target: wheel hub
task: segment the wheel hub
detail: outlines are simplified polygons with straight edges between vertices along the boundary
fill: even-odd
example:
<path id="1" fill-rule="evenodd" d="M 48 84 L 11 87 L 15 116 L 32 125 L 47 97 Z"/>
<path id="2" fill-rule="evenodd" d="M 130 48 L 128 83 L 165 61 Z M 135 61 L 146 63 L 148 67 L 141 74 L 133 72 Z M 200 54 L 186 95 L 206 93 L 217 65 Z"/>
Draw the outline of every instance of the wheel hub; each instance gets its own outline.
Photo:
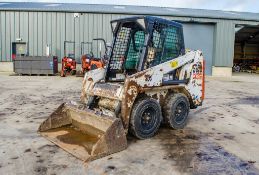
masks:
<path id="1" fill-rule="evenodd" d="M 151 120 L 151 118 L 150 113 L 146 113 L 146 111 L 143 115 L 142 120 L 143 118 L 143 123 L 148 124 Z"/>
<path id="2" fill-rule="evenodd" d="M 186 112 L 185 112 L 187 107 L 186 106 L 183 102 L 180 102 L 177 106 L 175 112 L 175 117 L 176 115 L 175 122 L 180 123 L 184 120 L 185 120 L 185 116 Z"/>
<path id="3" fill-rule="evenodd" d="M 145 109 L 142 114 L 141 120 L 141 124 L 142 124 L 144 128 L 149 129 L 151 128 L 154 122 L 154 117 L 156 114 L 156 112 L 154 108 L 150 107 L 149 107 Z"/>

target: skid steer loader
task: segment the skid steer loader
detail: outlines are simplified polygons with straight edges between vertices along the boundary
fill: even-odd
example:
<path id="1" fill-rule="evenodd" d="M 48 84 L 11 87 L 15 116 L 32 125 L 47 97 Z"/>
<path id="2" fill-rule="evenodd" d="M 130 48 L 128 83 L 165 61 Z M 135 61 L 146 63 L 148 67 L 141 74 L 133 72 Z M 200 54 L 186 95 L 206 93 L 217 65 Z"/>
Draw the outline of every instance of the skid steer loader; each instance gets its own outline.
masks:
<path id="1" fill-rule="evenodd" d="M 204 61 L 201 51 L 190 51 L 185 53 L 182 25 L 178 23 L 155 17 L 148 16 L 119 19 L 111 21 L 112 30 L 114 35 L 112 48 L 108 63 L 106 67 L 93 70 L 86 73 L 84 77 L 80 102 L 70 102 L 62 104 L 49 118 L 40 125 L 39 130 L 40 134 L 78 158 L 85 161 L 96 159 L 126 149 L 127 145 L 127 137 L 128 131 L 139 139 L 145 139 L 154 136 L 162 121 L 167 123 L 176 130 L 185 126 L 189 110 L 201 106 L 204 98 Z"/>

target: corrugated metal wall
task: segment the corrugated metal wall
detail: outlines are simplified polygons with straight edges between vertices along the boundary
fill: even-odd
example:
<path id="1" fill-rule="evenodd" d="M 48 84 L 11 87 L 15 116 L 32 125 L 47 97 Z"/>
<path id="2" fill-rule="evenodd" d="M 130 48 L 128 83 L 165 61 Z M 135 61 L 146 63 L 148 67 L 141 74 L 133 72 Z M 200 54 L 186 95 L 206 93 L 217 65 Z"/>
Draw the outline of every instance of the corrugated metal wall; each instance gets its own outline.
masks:
<path id="1" fill-rule="evenodd" d="M 13 11 L 0 11 L 0 61 L 11 61 L 11 43 L 15 41 L 18 38 L 22 38 L 24 42 L 28 42 L 29 47 L 29 55 L 34 56 L 45 56 L 45 48 L 48 43 L 50 46 L 52 55 L 57 55 L 59 59 L 63 57 L 64 49 L 63 45 L 65 40 L 76 41 L 76 50 L 75 54 L 78 61 L 79 60 L 80 52 L 80 42 L 85 41 L 90 41 L 94 38 L 101 37 L 110 42 L 111 42 L 112 35 L 110 25 L 110 20 L 131 15 L 119 14 L 101 14 L 81 13 L 78 18 L 74 18 L 74 13 L 52 12 L 35 12 Z M 234 28 L 235 24 L 259 24 L 256 22 L 213 19 L 184 17 L 170 17 L 166 16 L 165 18 L 172 20 L 187 21 L 207 23 L 215 23 L 214 42 L 213 65 L 218 66 L 232 66 L 234 54 L 234 38 L 235 33 Z"/>
<path id="2" fill-rule="evenodd" d="M 76 41 L 76 57 L 78 60 L 80 53 L 80 43 L 84 41 L 90 41 L 94 38 L 101 37 L 108 41 L 111 41 L 112 35 L 110 27 L 110 23 L 111 19 L 115 19 L 121 16 L 120 15 L 104 14 L 81 14 L 78 18 L 74 18 L 74 13 L 46 12 L 18 12 L 0 11 L 0 34 L 1 38 L 0 47 L 0 61 L 11 61 L 11 43 L 16 41 L 17 38 L 22 38 L 22 40 L 28 43 L 28 47 L 29 55 L 34 56 L 41 56 L 46 54 L 46 45 L 49 44 L 52 55 L 56 55 L 60 58 L 63 57 L 64 49 L 64 41 Z"/>
<path id="3" fill-rule="evenodd" d="M 215 41 L 214 56 L 214 60 L 213 65 L 217 67 L 232 67 L 233 65 L 234 54 L 235 36 L 235 26 L 236 24 L 247 25 L 259 25 L 259 23 L 258 22 L 248 21 L 225 20 L 219 20 L 216 24 L 215 36 L 216 40 Z"/>
<path id="4" fill-rule="evenodd" d="M 227 21 L 223 20 L 219 22 L 218 22 L 216 26 L 216 31 L 215 36 L 217 37 L 215 42 L 215 46 L 214 55 L 216 59 L 214 59 L 214 66 L 232 67 L 233 60 L 234 54 L 233 56 L 234 50 L 235 30 L 235 24 L 231 21 Z"/>

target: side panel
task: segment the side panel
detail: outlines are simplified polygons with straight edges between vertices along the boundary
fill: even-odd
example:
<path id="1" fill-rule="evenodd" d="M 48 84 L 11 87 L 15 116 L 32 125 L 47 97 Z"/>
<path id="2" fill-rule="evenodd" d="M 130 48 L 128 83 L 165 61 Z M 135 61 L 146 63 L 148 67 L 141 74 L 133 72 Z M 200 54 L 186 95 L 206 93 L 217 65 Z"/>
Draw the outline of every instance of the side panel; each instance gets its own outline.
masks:
<path id="1" fill-rule="evenodd" d="M 43 13 L 42 16 L 42 30 L 43 28 L 42 33 L 43 33 L 42 36 L 42 55 L 45 56 L 46 56 L 46 53 L 44 48 L 45 48 L 48 42 L 47 39 L 47 13 Z"/>
<path id="2" fill-rule="evenodd" d="M 83 21 L 83 17 L 80 15 L 78 15 L 80 16 L 75 18 L 74 16 L 74 31 L 75 33 L 74 38 L 76 43 L 75 48 L 75 56 L 77 63 L 80 63 L 81 62 L 80 57 L 80 32 L 81 28 L 80 30 L 80 22 Z"/>
<path id="3" fill-rule="evenodd" d="M 43 44 L 44 54 L 46 57 L 46 52 L 45 50 L 47 43 L 50 47 L 50 54 L 52 51 L 52 34 L 53 36 L 52 31 L 52 13 L 47 13 L 46 18 L 46 25 L 45 27 L 47 28 L 46 33 L 46 43 L 44 46 Z"/>
<path id="4" fill-rule="evenodd" d="M 11 61 L 11 14 L 10 12 L 6 12 L 6 33 L 5 31 L 6 38 L 5 43 L 6 55 L 4 59 L 4 61 Z"/>
<path id="5" fill-rule="evenodd" d="M 80 17 L 78 27 L 78 33 L 77 37 L 79 37 L 78 40 L 78 45 L 79 51 L 78 50 L 79 60 L 80 64 L 81 62 L 81 42 L 84 42 L 84 34 L 85 30 L 84 25 L 86 15 L 80 15 Z"/>
<path id="6" fill-rule="evenodd" d="M 1 27 L 0 25 L 1 33 L 1 42 L 0 40 L 1 44 L 1 61 L 5 61 L 6 59 L 6 47 L 5 43 L 6 37 L 6 13 L 2 11 L 3 12 L 0 12 L 1 17 L 0 21 L 1 19 Z"/>
<path id="7" fill-rule="evenodd" d="M 58 13 L 55 12 L 51 13 L 51 47 L 50 51 L 51 50 L 50 54 L 54 56 L 58 55 L 57 54 L 56 50 L 57 46 L 57 33 L 60 31 L 57 31 L 57 14 Z"/>
<path id="8" fill-rule="evenodd" d="M 38 19 L 37 12 L 34 12 L 33 15 L 33 22 L 32 20 L 33 24 L 33 44 L 34 42 L 33 48 L 33 52 L 34 56 L 38 56 L 39 55 L 38 52 L 38 43 L 39 43 L 38 39 L 38 35 L 39 35 L 41 34 L 37 32 L 38 30 L 38 26 L 37 22 L 38 24 Z"/>
<path id="9" fill-rule="evenodd" d="M 27 42 L 27 46 L 28 46 L 29 38 L 29 13 L 27 12 L 20 12 L 20 36 L 22 39 L 22 41 Z M 27 51 L 28 53 L 28 50 Z"/>
<path id="10" fill-rule="evenodd" d="M 235 30 L 235 26 L 234 22 L 225 20 L 221 20 L 223 21 L 218 22 L 216 28 L 216 32 L 215 37 L 216 35 L 215 53 L 214 66 L 223 67 L 232 67 L 233 65 L 234 50 Z"/>
<path id="11" fill-rule="evenodd" d="M 43 54 L 43 52 L 45 52 L 43 48 L 43 13 L 41 12 L 37 12 L 37 34 L 38 32 L 37 38 L 38 42 L 38 46 L 37 50 L 38 56 L 42 56 Z"/>
<path id="12" fill-rule="evenodd" d="M 34 12 L 29 12 L 29 17 L 28 15 L 29 20 L 28 33 L 29 33 L 28 38 L 28 47 L 29 55 L 34 56 L 35 56 L 34 51 L 34 46 L 38 44 L 34 42 L 34 38 L 37 37 L 36 34 L 35 32 L 34 34 L 34 21 L 35 15 L 34 17 Z"/>
<path id="13" fill-rule="evenodd" d="M 206 75 L 211 75 L 212 73 L 213 58 L 214 42 L 214 31 L 215 25 L 211 24 L 206 24 L 188 23 L 184 23 L 183 26 L 184 35 L 185 43 L 185 47 L 186 49 L 197 50 L 201 50 L 203 53 L 204 57 L 206 61 Z"/>
<path id="14" fill-rule="evenodd" d="M 60 62 L 63 57 L 64 55 L 64 45 L 66 28 L 65 27 L 66 22 L 65 19 L 65 13 L 57 13 L 57 32 L 58 30 L 57 35 L 57 45 L 56 52 L 59 60 Z"/>
<path id="15" fill-rule="evenodd" d="M 112 35 L 111 26 L 110 28 L 110 23 L 112 16 L 111 14 L 103 14 L 103 37 L 107 42 L 111 42 Z"/>
<path id="16" fill-rule="evenodd" d="M 66 41 L 70 41 L 74 42 L 75 40 L 75 22 L 74 18 L 73 13 L 65 13 L 65 28 L 66 32 L 65 37 L 66 35 L 65 39 Z M 66 47 L 66 54 L 67 54 L 71 53 L 70 54 L 74 53 L 74 45 L 72 44 L 67 44 Z"/>

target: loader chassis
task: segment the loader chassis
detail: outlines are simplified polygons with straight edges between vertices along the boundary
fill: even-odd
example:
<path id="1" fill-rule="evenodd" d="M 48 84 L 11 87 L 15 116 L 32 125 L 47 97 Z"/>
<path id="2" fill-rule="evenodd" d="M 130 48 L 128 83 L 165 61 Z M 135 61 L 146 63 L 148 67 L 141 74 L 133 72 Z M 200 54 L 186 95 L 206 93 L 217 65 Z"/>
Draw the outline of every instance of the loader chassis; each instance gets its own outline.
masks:
<path id="1" fill-rule="evenodd" d="M 122 120 L 126 134 L 128 130 L 130 116 L 132 109 L 133 105 L 136 99 L 145 97 L 154 98 L 159 102 L 160 106 L 164 106 L 164 102 L 169 94 L 174 93 L 181 93 L 185 95 L 188 99 L 190 104 L 190 108 L 195 108 L 198 106 L 202 105 L 203 95 L 202 87 L 203 81 L 203 75 L 204 71 L 202 69 L 203 65 L 202 56 L 200 51 L 193 51 L 187 53 L 183 56 L 176 58 L 172 61 L 168 61 L 151 68 L 145 70 L 132 75 L 128 76 L 123 84 L 117 83 L 95 83 L 92 79 L 98 80 L 103 78 L 99 75 L 105 76 L 105 70 L 95 70 L 93 74 L 89 75 L 85 74 L 85 81 L 83 87 L 81 99 L 84 101 L 88 100 L 89 96 L 98 96 L 99 100 L 110 99 L 105 101 L 110 104 L 115 104 L 121 105 L 121 111 L 120 116 Z M 164 75 L 172 70 L 172 64 L 176 64 L 173 62 L 178 62 L 179 65 L 175 67 L 176 69 L 180 67 L 178 80 L 164 80 Z M 193 62 L 194 58 L 196 63 L 191 63 L 186 65 L 186 69 L 184 65 L 189 62 Z M 188 71 L 192 70 L 192 73 L 186 74 L 187 69 Z M 97 109 L 101 106 L 96 106 Z M 89 77 L 91 77 L 89 82 Z M 101 105 L 103 106 L 103 102 Z"/>
<path id="2" fill-rule="evenodd" d="M 201 51 L 190 51 L 185 53 L 182 24 L 154 17 L 133 17 L 111 21 L 114 37 L 111 52 L 106 68 L 101 68 L 89 71 L 84 75 L 83 85 L 80 102 L 67 103 L 62 105 L 44 122 L 40 125 L 39 132 L 48 139 L 82 160 L 91 160 L 126 149 L 127 143 L 126 136 L 129 131 L 139 139 L 151 138 L 157 131 L 162 121 L 169 124 L 172 128 L 176 129 L 183 128 L 186 123 L 189 110 L 201 106 L 204 98 L 204 63 Z M 65 135 L 69 135 L 68 130 L 62 128 L 67 126 L 85 134 L 86 140 L 92 139 L 86 143 L 64 143 L 64 140 L 59 139 Z"/>

